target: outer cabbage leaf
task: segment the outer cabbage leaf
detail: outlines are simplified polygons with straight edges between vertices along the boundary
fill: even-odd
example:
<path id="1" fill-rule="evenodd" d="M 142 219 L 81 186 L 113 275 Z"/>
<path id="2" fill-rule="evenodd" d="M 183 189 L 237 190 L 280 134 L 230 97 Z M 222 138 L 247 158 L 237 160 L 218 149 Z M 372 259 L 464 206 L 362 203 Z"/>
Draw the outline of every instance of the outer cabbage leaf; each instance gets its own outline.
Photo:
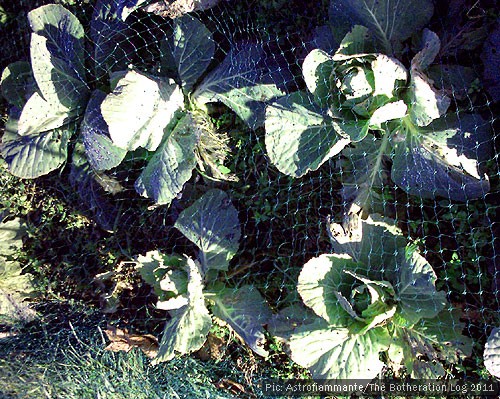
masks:
<path id="1" fill-rule="evenodd" d="M 316 104 L 323 108 L 327 107 L 329 102 L 329 98 L 331 95 L 331 86 L 330 77 L 334 69 L 335 64 L 331 56 L 322 50 L 318 49 L 314 49 L 308 54 L 304 60 L 302 68 L 304 79 L 308 89 L 313 94 Z"/>
<path id="2" fill-rule="evenodd" d="M 126 155 L 127 151 L 114 145 L 109 136 L 108 127 L 101 113 L 100 105 L 107 95 L 99 90 L 95 90 L 92 94 L 87 106 L 83 121 L 81 125 L 81 133 L 83 142 L 88 160 L 93 169 L 100 171 L 110 169 L 116 167 L 122 162 Z"/>
<path id="3" fill-rule="evenodd" d="M 403 326 L 396 326 L 393 335 L 392 348 L 388 353 L 394 363 L 404 365 L 413 378 L 437 378 L 441 376 L 442 362 L 456 363 L 461 358 L 470 356 L 472 351 L 472 339 L 461 334 L 465 324 L 459 321 L 460 312 L 445 310 L 432 319 L 423 319 L 415 325 Z M 427 358 L 429 362 L 420 362 L 421 357 Z M 395 356 L 399 351 L 402 355 Z M 399 350 L 395 351 L 396 346 Z"/>
<path id="4" fill-rule="evenodd" d="M 188 293 L 187 304 L 175 310 L 170 311 L 171 318 L 166 325 L 160 343 L 158 355 L 152 362 L 154 364 L 170 360 L 174 357 L 176 353 L 183 354 L 188 354 L 201 348 L 206 340 L 207 335 L 212 325 L 212 320 L 205 304 L 203 293 L 203 274 L 198 263 L 188 258 L 188 280 L 187 291 Z"/>
<path id="5" fill-rule="evenodd" d="M 59 58 L 51 53 L 51 43 L 44 36 L 33 33 L 31 39 L 30 50 L 33 73 L 39 89 L 44 99 L 55 107 L 62 109 L 73 110 L 83 106 L 86 102 L 89 91 L 87 85 L 83 79 L 85 75 L 80 75 L 75 69 L 71 60 Z M 66 54 L 60 54 L 61 57 Z"/>
<path id="6" fill-rule="evenodd" d="M 372 46 L 373 43 L 368 40 L 373 40 L 368 29 L 364 26 L 358 25 L 354 25 L 350 31 L 348 31 L 342 39 L 338 48 L 333 57 L 336 60 L 343 60 L 350 59 L 353 57 L 361 57 L 366 54 L 375 52 Z"/>
<path id="7" fill-rule="evenodd" d="M 90 35 L 94 44 L 94 56 L 96 75 L 97 79 L 103 77 L 110 71 L 124 69 L 130 63 L 134 49 L 127 37 L 130 37 L 129 25 L 124 22 L 126 18 L 142 0 L 98 0 L 95 5 L 90 26 Z"/>
<path id="8" fill-rule="evenodd" d="M 85 150 L 83 144 L 78 142 L 74 148 L 69 178 L 70 182 L 76 190 L 81 200 L 81 205 L 83 209 L 91 214 L 100 227 L 107 231 L 114 231 L 120 214 L 118 204 L 106 193 L 115 194 L 124 189 L 117 181 L 106 175 L 95 171 L 90 165 L 85 154 Z"/>
<path id="9" fill-rule="evenodd" d="M 500 329 L 496 327 L 491 332 L 486 342 L 483 356 L 484 360 L 484 364 L 486 368 L 490 373 L 492 375 L 496 377 L 500 377 Z"/>
<path id="10" fill-rule="evenodd" d="M 34 92 L 23 107 L 22 112 L 19 118 L 17 133 L 22 136 L 34 135 L 54 129 L 59 128 L 73 119 L 78 115 L 80 111 L 79 109 L 71 110 L 60 106 L 60 104 L 54 104 L 47 101 L 41 96 L 39 92 Z"/>
<path id="11" fill-rule="evenodd" d="M 484 160 L 491 151 L 491 137 L 489 127 L 478 115 L 471 115 L 463 114 L 458 117 L 454 115 L 436 120 L 423 130 L 411 125 L 403 126 L 406 139 L 395 143 L 394 157 L 391 177 L 396 184 L 410 194 L 419 196 L 423 198 L 434 198 L 440 196 L 457 201 L 462 201 L 482 197 L 490 188 L 488 177 L 481 173 L 478 160 Z"/>
<path id="12" fill-rule="evenodd" d="M 164 133 L 164 129 L 172 120 L 177 110 L 183 107 L 184 99 L 182 92 L 176 84 L 155 79 L 134 70 L 130 70 L 118 80 L 115 88 L 104 100 L 101 105 L 102 115 L 108 126 L 111 139 L 116 146 L 131 151 L 141 146 L 153 152 L 161 143 Z"/>
<path id="13" fill-rule="evenodd" d="M 265 142 L 268 155 L 273 163 L 282 173 L 299 178 L 310 171 L 316 170 L 331 157 L 339 153 L 351 140 L 343 132 L 338 124 L 334 124 L 332 119 L 323 114 L 323 110 L 314 105 L 312 98 L 306 92 L 296 92 L 281 98 L 267 107 L 265 124 L 266 132 Z"/>
<path id="14" fill-rule="evenodd" d="M 190 207 L 184 210 L 179 216 L 174 226 L 179 230 L 192 242 L 200 249 L 199 257 L 204 273 L 211 269 L 216 270 L 228 270 L 229 262 L 238 250 L 241 233 L 237 210 L 235 209 L 226 193 L 218 189 L 214 189 L 207 192 Z"/>
<path id="15" fill-rule="evenodd" d="M 398 309 L 399 314 L 408 322 L 413 324 L 418 322 L 422 318 L 432 318 L 442 311 L 447 302 L 445 293 L 441 291 L 436 291 L 435 282 L 437 278 L 430 264 L 417 251 L 415 247 L 407 247 L 405 251 L 401 250 L 396 256 L 396 270 L 394 270 L 395 276 L 394 287 L 396 291 L 396 298 L 399 300 Z"/>
<path id="16" fill-rule="evenodd" d="M 184 185 L 192 176 L 192 172 L 196 165 L 196 160 L 194 151 L 199 139 L 199 135 L 193 117 L 188 113 L 181 118 L 177 123 L 174 129 L 169 133 L 167 128 L 167 135 L 162 143 L 140 175 L 135 184 L 136 191 L 140 194 L 146 197 L 151 198 L 158 204 L 163 205 L 169 205 L 174 198 L 181 192 Z"/>
<path id="17" fill-rule="evenodd" d="M 301 297 L 304 304 L 310 308 L 320 317 L 327 321 L 330 326 L 345 326 L 351 317 L 339 303 L 339 294 L 349 295 L 351 291 L 354 281 L 353 277 L 345 273 L 345 270 L 358 271 L 364 271 L 362 267 L 353 261 L 349 256 L 344 254 L 340 255 L 334 254 L 328 255 L 324 254 L 316 258 L 309 260 L 303 267 L 298 280 L 297 290 Z"/>
<path id="18" fill-rule="evenodd" d="M 275 73 L 281 69 L 266 58 L 265 50 L 261 45 L 245 43 L 231 49 L 224 60 L 216 69 L 209 73 L 197 88 L 193 95 L 194 100 L 199 104 L 220 101 L 233 110 L 249 127 L 254 129 L 264 124 L 265 110 L 266 104 L 284 94 L 278 85 L 283 84 L 282 75 Z M 281 80 L 276 79 L 278 75 Z"/>
<path id="19" fill-rule="evenodd" d="M 254 352 L 264 357 L 268 356 L 268 352 L 264 349 L 265 339 L 263 325 L 268 323 L 272 315 L 269 306 L 257 289 L 252 286 L 246 285 L 239 288 L 231 289 L 226 288 L 220 291 L 212 298 L 214 302 L 213 313 L 215 316 L 228 323 L 231 328 L 237 333 Z"/>
<path id="20" fill-rule="evenodd" d="M 410 37 L 413 33 L 418 31 L 428 23 L 433 14 L 433 2 L 430 0 L 426 0 L 418 2 L 411 0 L 339 0 L 331 2 L 329 11 L 330 17 L 330 22 L 333 26 L 339 21 L 348 20 L 353 25 L 357 24 L 367 27 L 378 42 L 378 50 L 389 55 L 400 49 L 402 40 L 403 41 Z"/>
<path id="21" fill-rule="evenodd" d="M 415 55 L 411 63 L 410 99 L 411 103 L 410 114 L 413 122 L 418 126 L 426 126 L 434 120 L 444 115 L 452 101 L 442 92 L 438 91 L 432 87 L 430 80 L 425 76 L 424 72 L 434 60 L 439 51 L 440 45 L 439 39 L 435 33 L 425 28 L 423 36 L 423 47 L 421 51 Z"/>
<path id="22" fill-rule="evenodd" d="M 314 36 L 312 40 L 312 47 L 320 49 L 330 54 L 334 53 L 337 48 L 338 48 L 341 38 L 337 38 L 334 34 L 331 26 L 328 24 L 326 25 L 319 26 L 314 29 Z M 346 27 L 346 31 L 350 28 Z"/>
<path id="23" fill-rule="evenodd" d="M 8 166 L 9 172 L 18 177 L 31 179 L 36 178 L 49 173 L 58 168 L 66 161 L 67 155 L 67 148 L 69 140 L 75 129 L 73 125 L 64 126 L 60 128 L 36 134 L 22 136 L 17 133 L 18 129 L 18 122 L 15 115 L 12 115 L 7 122 L 0 147 L 0 151 Z"/>
<path id="24" fill-rule="evenodd" d="M 292 360 L 304 367 L 308 368 L 314 379 L 350 379 L 355 378 L 370 380 L 374 378 L 382 371 L 384 364 L 379 358 L 380 352 L 387 350 L 390 344 L 390 337 L 386 327 L 376 327 L 361 335 L 355 334 L 350 334 L 348 328 L 334 327 L 328 326 L 324 320 L 319 319 L 315 323 L 296 328 L 289 341 L 289 346 Z"/>
<path id="25" fill-rule="evenodd" d="M 461 358 L 470 356 L 472 352 L 473 340 L 469 337 L 462 335 L 462 331 L 465 327 L 465 324 L 459 320 L 461 315 L 460 311 L 450 311 L 446 308 L 438 316 L 431 319 L 424 318 L 418 323 L 410 328 L 412 337 L 419 336 L 422 343 L 425 342 L 432 345 L 439 350 L 439 357 L 448 362 L 455 363 Z M 430 360 L 435 357 L 424 352 Z M 417 349 L 421 353 L 417 345 Z"/>
<path id="26" fill-rule="evenodd" d="M 0 255 L 7 256 L 11 255 L 20 249 L 23 245 L 22 237 L 26 231 L 25 223 L 20 220 L 22 219 L 16 218 L 11 220 L 5 221 L 3 217 L 0 220 Z"/>
<path id="27" fill-rule="evenodd" d="M 376 214 L 371 214 L 365 220 L 356 215 L 352 215 L 351 223 L 347 228 L 339 224 L 333 223 L 330 224 L 330 232 L 334 251 L 338 254 L 346 254 L 353 258 L 353 260 L 363 265 L 370 275 L 373 280 L 382 280 L 386 279 L 383 274 L 386 271 L 392 275 L 392 278 L 387 277 L 387 280 L 394 282 L 394 273 L 395 255 L 401 251 L 404 252 L 407 242 L 400 229 L 395 226 L 393 221 L 387 218 L 382 217 Z"/>
<path id="28" fill-rule="evenodd" d="M 212 38 L 211 32 L 197 19 L 188 15 L 179 18 L 174 21 L 173 34 L 172 42 L 170 43 L 171 53 L 176 64 L 179 77 L 182 83 L 182 87 L 185 93 L 189 93 L 195 84 L 206 69 L 212 60 L 215 52 L 215 44 Z"/>
<path id="29" fill-rule="evenodd" d="M 30 44 L 31 62 L 34 78 L 40 91 L 32 94 L 24 108 L 19 123 L 18 133 L 23 136 L 58 128 L 70 121 L 81 113 L 88 94 L 88 88 L 85 82 L 84 56 L 84 34 L 83 27 L 75 16 L 61 6 L 52 4 L 40 7 L 30 12 L 27 16 L 33 31 Z"/>
<path id="30" fill-rule="evenodd" d="M 453 64 L 434 64 L 427 71 L 427 75 L 434 83 L 437 88 L 444 91 L 446 95 L 452 97 L 457 100 L 464 101 L 469 95 L 469 91 L 473 82 L 478 76 L 474 68 Z"/>
<path id="31" fill-rule="evenodd" d="M 385 182 L 389 181 L 389 169 L 388 165 L 389 155 L 389 136 L 385 135 L 382 139 L 378 139 L 372 136 L 350 147 L 345 148 L 342 153 L 343 159 L 343 172 L 346 177 L 343 183 L 342 194 L 345 203 L 348 204 L 348 214 L 356 215 L 360 212 L 367 215 L 371 212 L 378 212 L 382 207 L 382 200 L 377 190 L 381 190 Z"/>
<path id="32" fill-rule="evenodd" d="M 61 5 L 50 4 L 34 9 L 28 13 L 28 18 L 32 31 L 36 34 L 33 36 L 43 36 L 46 40 L 46 46 L 52 57 L 57 58 L 52 60 L 55 66 L 62 66 L 61 62 L 65 64 L 61 71 L 63 74 L 80 81 L 85 82 L 84 49 L 84 28 L 75 16 Z M 42 82 L 50 71 L 37 70 L 36 66 L 37 62 L 40 61 L 37 54 L 32 54 L 32 62 L 35 78 L 44 96 L 48 95 L 42 86 L 50 82 Z M 59 82 L 51 82 L 55 85 Z"/>
<path id="33" fill-rule="evenodd" d="M 85 82 L 84 51 L 84 29 L 76 17 L 62 6 L 53 4 L 40 7 L 30 12 L 27 16 L 33 31 L 30 44 L 31 61 L 34 77 L 43 97 L 54 109 L 71 111 L 82 112 L 81 107 L 85 104 L 88 93 L 88 87 Z M 27 131 L 21 130 L 21 134 L 32 134 L 35 130 Z M 51 126 L 51 128 L 60 127 L 58 126 Z"/>
<path id="34" fill-rule="evenodd" d="M 312 324 L 318 319 L 316 314 L 311 310 L 298 301 L 283 309 L 278 313 L 273 315 L 269 321 L 267 329 L 272 336 L 279 339 L 280 341 L 285 342 L 290 339 L 291 336 L 296 328 L 301 325 Z"/>
<path id="35" fill-rule="evenodd" d="M 1 90 L 3 97 L 11 104 L 21 109 L 36 89 L 36 84 L 33 77 L 31 66 L 28 62 L 19 61 L 9 64 L 3 71 L 0 83 Z"/>

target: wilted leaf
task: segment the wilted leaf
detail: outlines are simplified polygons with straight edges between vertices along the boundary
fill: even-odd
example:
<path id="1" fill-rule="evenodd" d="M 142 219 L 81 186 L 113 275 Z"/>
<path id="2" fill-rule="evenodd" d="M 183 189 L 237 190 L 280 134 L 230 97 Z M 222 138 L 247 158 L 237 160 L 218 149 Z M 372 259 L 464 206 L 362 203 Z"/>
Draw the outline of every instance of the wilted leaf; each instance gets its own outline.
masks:
<path id="1" fill-rule="evenodd" d="M 218 4 L 221 0 L 169 0 L 168 2 L 164 1 L 160 1 L 154 2 L 144 7 L 144 10 L 164 17 L 177 18 L 185 14 L 195 11 L 202 11 L 213 7 Z"/>
<path id="2" fill-rule="evenodd" d="M 403 352 L 403 358 L 392 358 L 392 360 L 399 363 L 404 362 L 408 372 L 412 374 L 415 378 L 439 378 L 443 362 L 455 363 L 460 359 L 471 355 L 472 349 L 472 340 L 468 337 L 462 335 L 463 323 L 459 321 L 460 312 L 444 310 L 433 318 L 424 318 L 414 325 L 396 327 L 393 337 L 393 343 L 398 345 Z M 418 360 L 422 357 L 427 358 L 430 363 L 423 363 Z"/>

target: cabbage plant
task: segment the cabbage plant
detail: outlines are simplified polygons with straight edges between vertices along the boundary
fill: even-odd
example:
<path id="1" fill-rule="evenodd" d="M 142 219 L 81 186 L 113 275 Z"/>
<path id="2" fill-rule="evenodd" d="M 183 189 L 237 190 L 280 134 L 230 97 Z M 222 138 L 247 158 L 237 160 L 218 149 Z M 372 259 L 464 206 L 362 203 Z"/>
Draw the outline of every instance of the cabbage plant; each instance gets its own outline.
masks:
<path id="1" fill-rule="evenodd" d="M 292 360 L 309 369 L 314 379 L 374 379 L 387 365 L 397 375 L 409 375 L 413 378 L 437 378 L 445 375 L 445 363 L 456 363 L 460 358 L 470 355 L 472 347 L 471 340 L 460 333 L 464 326 L 459 320 L 459 314 L 450 311 L 445 293 L 435 288 L 436 276 L 431 266 L 419 252 L 416 246 L 407 242 L 400 230 L 390 221 L 377 215 L 371 215 L 365 220 L 359 219 L 356 227 L 347 232 L 339 225 L 334 223 L 330 225 L 333 253 L 321 255 L 308 261 L 303 267 L 298 279 L 297 290 L 306 308 L 302 310 L 298 307 L 284 309 L 271 324 L 273 333 L 286 341 Z"/>
<path id="2" fill-rule="evenodd" d="M 187 354 L 200 349 L 206 341 L 214 317 L 227 323 L 245 342 L 254 352 L 262 356 L 267 356 L 267 352 L 263 346 L 265 341 L 263 326 L 271 318 L 271 311 L 266 301 L 255 287 L 247 285 L 234 288 L 224 285 L 224 274 L 229 268 L 229 262 L 237 252 L 241 233 L 237 212 L 226 193 L 220 190 L 215 189 L 207 192 L 190 207 L 184 210 L 177 219 L 175 226 L 186 237 L 198 247 L 199 251 L 196 259 L 175 254 L 167 255 L 155 250 L 137 257 L 138 269 L 145 282 L 152 286 L 158 298 L 157 308 L 168 311 L 170 317 L 165 326 L 161 340 L 158 355 L 154 362 L 157 363 L 170 360 L 176 355 Z"/>
<path id="3" fill-rule="evenodd" d="M 421 50 L 413 57 L 409 69 L 392 56 L 372 51 L 373 43 L 368 28 L 357 25 L 344 38 L 336 52 L 332 55 L 320 49 L 313 49 L 304 60 L 302 70 L 307 89 L 286 95 L 267 107 L 265 124 L 267 152 L 272 162 L 281 172 L 294 177 L 300 177 L 317 169 L 335 155 L 347 160 L 344 165 L 347 178 L 344 185 L 344 197 L 356 209 L 368 210 L 375 189 L 382 184 L 385 176 L 390 175 L 394 183 L 407 192 L 425 198 L 445 197 L 459 201 L 482 197 L 490 188 L 487 176 L 480 169 L 478 164 L 488 156 L 490 140 L 489 125 L 480 115 L 463 112 L 448 112 L 452 100 L 441 91 L 435 88 L 427 73 L 440 48 L 439 38 L 430 30 L 424 29 Z M 392 168 L 386 169 L 392 161 Z"/>
<path id="4" fill-rule="evenodd" d="M 157 69 L 145 70 L 126 64 L 130 58 L 124 49 L 111 45 L 117 40 L 123 40 L 127 24 L 126 18 L 143 2 L 119 0 L 100 0 L 96 4 L 91 26 L 91 37 L 94 44 L 94 81 L 85 67 L 85 39 L 84 28 L 75 16 L 61 5 L 49 4 L 28 13 L 31 30 L 31 63 L 19 62 L 9 65 L 2 74 L 1 87 L 4 97 L 13 105 L 0 148 L 11 173 L 22 178 L 36 178 L 59 168 L 67 162 L 68 152 L 77 141 L 83 143 L 83 151 L 72 151 L 77 158 L 73 164 L 79 166 L 72 176 L 80 176 L 84 166 L 92 179 L 101 181 L 106 171 L 117 167 L 141 150 L 147 163 L 135 184 L 136 191 L 160 205 L 168 205 L 178 195 L 198 163 L 205 174 L 218 180 L 226 177 L 218 170 L 229 150 L 225 140 L 219 137 L 206 112 L 206 103 L 223 102 L 252 128 L 263 125 L 265 102 L 283 94 L 274 82 L 272 70 L 265 62 L 265 52 L 262 46 L 250 43 L 235 45 L 220 63 L 207 72 L 214 59 L 216 46 L 210 31 L 196 18 L 186 15 L 174 21 L 171 34 L 157 40 L 163 41 L 161 62 L 170 75 L 166 76 Z M 99 202 L 97 197 L 90 202 Z"/>

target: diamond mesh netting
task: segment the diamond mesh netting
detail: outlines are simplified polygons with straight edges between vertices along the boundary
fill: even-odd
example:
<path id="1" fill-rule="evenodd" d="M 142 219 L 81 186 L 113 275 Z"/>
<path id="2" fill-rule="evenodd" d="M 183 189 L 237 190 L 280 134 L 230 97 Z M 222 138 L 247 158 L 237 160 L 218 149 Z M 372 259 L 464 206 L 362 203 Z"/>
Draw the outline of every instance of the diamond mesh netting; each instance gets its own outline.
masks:
<path id="1" fill-rule="evenodd" d="M 0 340 L 1 397 L 109 397 L 262 397 L 265 382 L 292 379 L 359 379 L 388 378 L 488 380 L 499 360 L 482 355 L 487 341 L 499 325 L 499 161 L 498 106 L 499 26 L 496 0 L 414 1 L 216 1 L 24 0 L 0 5 L 2 89 L 2 136 L 1 214 L 4 225 L 21 218 L 22 240 L 14 252 L 0 252 L 2 309 Z M 29 12 L 53 3 L 59 5 L 41 16 Z M 163 361 L 152 367 L 146 355 L 157 352 Z M 209 325 L 196 324 L 206 311 Z M 236 225 L 230 215 L 233 205 L 238 215 Z M 192 340 L 173 342 L 184 333 Z M 147 267 L 156 267 L 148 280 Z M 31 277 L 27 288 L 22 275 Z"/>

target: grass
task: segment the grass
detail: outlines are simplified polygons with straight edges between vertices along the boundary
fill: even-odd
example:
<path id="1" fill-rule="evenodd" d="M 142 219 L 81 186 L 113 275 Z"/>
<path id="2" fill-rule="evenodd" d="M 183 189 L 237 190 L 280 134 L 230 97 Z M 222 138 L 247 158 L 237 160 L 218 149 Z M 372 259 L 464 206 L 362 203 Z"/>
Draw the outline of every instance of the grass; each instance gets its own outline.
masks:
<path id="1" fill-rule="evenodd" d="M 201 398 L 205 397 L 228 398 L 232 396 L 217 388 L 213 364 L 205 363 L 189 357 L 181 358 L 153 367 L 143 353 L 135 349 L 127 353 L 104 351 L 105 341 L 104 336 L 99 328 L 100 315 L 89 313 L 88 308 L 82 312 L 66 305 L 53 303 L 49 310 L 50 314 L 44 321 L 43 316 L 31 325 L 20 329 L 11 336 L 0 339 L 0 366 L 2 370 L 2 377 L 0 381 L 0 390 L 3 394 L 2 398 L 31 399 L 51 398 L 78 399 L 120 399 Z M 53 316 L 58 312 L 63 312 L 70 316 L 67 320 L 63 320 L 63 315 Z"/>
<path id="2" fill-rule="evenodd" d="M 106 327 L 107 317 L 83 303 L 53 301 L 36 304 L 37 319 L 27 324 L 11 328 L 0 326 L 0 367 L 2 374 L 0 381 L 0 399 L 92 399 L 99 398 L 103 399 L 212 398 L 254 398 L 262 396 L 259 384 L 268 379 L 307 378 L 307 373 L 288 360 L 279 345 L 273 343 L 270 349 L 271 355 L 266 361 L 258 360 L 225 328 L 215 325 L 204 348 L 193 357 L 178 357 L 169 362 L 153 366 L 145 355 L 135 347 L 129 353 L 104 350 L 108 341 L 103 331 Z"/>

